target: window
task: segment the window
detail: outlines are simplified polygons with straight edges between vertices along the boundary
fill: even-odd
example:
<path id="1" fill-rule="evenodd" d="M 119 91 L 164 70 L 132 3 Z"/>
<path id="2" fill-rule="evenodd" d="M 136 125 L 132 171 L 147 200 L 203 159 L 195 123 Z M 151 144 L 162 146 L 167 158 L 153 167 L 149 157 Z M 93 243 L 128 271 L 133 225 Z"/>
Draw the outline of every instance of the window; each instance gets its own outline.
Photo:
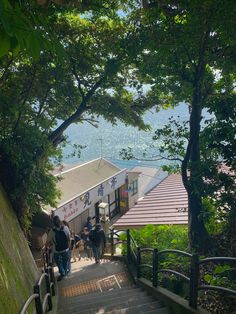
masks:
<path id="1" fill-rule="evenodd" d="M 130 189 L 132 193 L 131 195 L 134 195 L 138 193 L 138 180 L 136 180 L 131 183 L 130 184 Z"/>
<path id="2" fill-rule="evenodd" d="M 116 190 L 108 196 L 109 212 L 109 217 L 110 219 L 113 218 L 116 214 L 120 212 L 120 205 L 119 207 L 120 200 L 119 189 Z"/>

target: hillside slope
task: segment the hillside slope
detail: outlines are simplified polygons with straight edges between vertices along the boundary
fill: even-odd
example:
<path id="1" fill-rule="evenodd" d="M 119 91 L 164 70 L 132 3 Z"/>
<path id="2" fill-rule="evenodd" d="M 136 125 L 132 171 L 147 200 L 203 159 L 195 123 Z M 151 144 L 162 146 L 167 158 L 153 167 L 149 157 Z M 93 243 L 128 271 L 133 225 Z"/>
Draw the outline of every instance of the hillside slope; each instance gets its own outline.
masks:
<path id="1" fill-rule="evenodd" d="M 17 314 L 19 311 L 22 305 L 28 297 L 33 291 L 33 286 L 38 278 L 39 274 L 26 240 L 21 230 L 14 213 L 0 184 L 0 310 L 1 314 Z"/>

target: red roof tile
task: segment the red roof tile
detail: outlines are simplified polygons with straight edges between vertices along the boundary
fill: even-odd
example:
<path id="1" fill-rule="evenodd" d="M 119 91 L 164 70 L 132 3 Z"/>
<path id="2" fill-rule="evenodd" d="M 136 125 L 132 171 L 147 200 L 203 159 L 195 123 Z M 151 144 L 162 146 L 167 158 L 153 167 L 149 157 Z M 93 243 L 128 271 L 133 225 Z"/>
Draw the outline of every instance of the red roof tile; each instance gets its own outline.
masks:
<path id="1" fill-rule="evenodd" d="M 167 177 L 160 183 L 156 186 L 133 207 L 125 214 L 114 223 L 113 226 L 116 229 L 120 229 L 135 228 L 142 227 L 148 224 L 160 225 L 161 224 L 188 224 L 188 202 L 187 193 L 183 185 L 181 176 L 176 174 L 172 174 Z"/>

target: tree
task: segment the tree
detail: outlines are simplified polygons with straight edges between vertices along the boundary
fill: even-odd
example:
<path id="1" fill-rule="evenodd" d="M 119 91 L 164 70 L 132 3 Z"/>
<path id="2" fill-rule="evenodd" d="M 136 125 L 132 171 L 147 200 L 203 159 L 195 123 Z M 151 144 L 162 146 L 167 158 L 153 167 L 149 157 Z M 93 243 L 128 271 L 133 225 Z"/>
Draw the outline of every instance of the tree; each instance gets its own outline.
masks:
<path id="1" fill-rule="evenodd" d="M 191 247 L 197 251 L 205 249 L 209 246 L 209 237 L 203 219 L 202 188 L 204 184 L 204 176 L 201 156 L 200 137 L 202 114 L 202 109 L 208 107 L 209 99 L 225 99 L 225 102 L 221 101 L 217 104 L 227 106 L 227 97 L 234 95 L 235 90 L 231 88 L 227 78 L 231 77 L 235 85 L 235 38 L 234 34 L 236 6 L 234 1 L 192 1 L 188 2 L 182 1 L 152 1 L 152 6 L 147 5 L 146 9 L 139 11 L 131 17 L 136 29 L 136 38 L 129 44 L 135 46 L 137 55 L 136 64 L 139 69 L 140 79 L 143 83 L 150 84 L 151 90 L 148 95 L 153 103 L 166 105 L 170 104 L 174 106 L 180 102 L 184 102 L 190 106 L 189 134 L 188 141 L 181 167 L 183 183 L 188 193 L 189 205 L 189 236 Z M 218 87 L 221 78 L 221 88 Z"/>
<path id="2" fill-rule="evenodd" d="M 0 38 L 1 42 L 0 51 L 0 58 L 9 54 L 15 55 L 20 51 L 24 51 L 27 55 L 37 59 L 42 51 L 50 51 L 55 54 L 55 53 L 61 58 L 65 58 L 63 52 L 63 48 L 57 40 L 50 28 L 52 22 L 57 14 L 66 10 L 72 10 L 76 7 L 78 12 L 83 13 L 92 12 L 97 15 L 112 14 L 122 5 L 122 1 L 103 1 L 95 0 L 89 1 L 85 0 L 77 1 L 69 1 L 59 0 L 51 1 L 45 0 L 31 1 L 33 0 L 18 1 L 0 0 Z"/>
<path id="3" fill-rule="evenodd" d="M 200 192 L 202 198 L 203 210 L 201 214 L 201 218 L 213 241 L 211 251 L 216 252 L 220 249 L 221 254 L 228 254 L 233 255 L 236 241 L 235 235 L 236 213 L 235 200 L 236 182 L 235 178 L 236 168 L 234 155 L 236 151 L 235 141 L 236 111 L 234 95 L 221 99 L 219 104 L 215 98 L 212 104 L 210 100 L 208 103 L 208 110 L 215 113 L 209 119 L 205 118 L 200 135 L 201 167 L 201 174 L 203 181 Z M 148 160 L 165 160 L 169 163 L 163 167 L 164 170 L 172 172 L 179 172 L 181 164 L 184 158 L 189 136 L 189 129 L 187 121 L 178 121 L 179 117 L 175 118 L 171 117 L 168 124 L 159 129 L 155 130 L 151 146 L 151 150 L 156 152 Z M 131 150 L 123 150 L 123 156 L 127 158 L 136 158 Z M 148 148 L 144 156 L 150 155 L 150 151 Z M 227 103 L 227 107 L 222 106 L 225 101 Z"/>
<path id="4" fill-rule="evenodd" d="M 2 77 L 0 98 L 2 105 L 1 109 L 0 146 L 0 178 L 11 200 L 21 222 L 24 217 L 40 209 L 42 205 L 49 203 L 55 205 L 54 198 L 56 194 L 55 185 L 55 179 L 50 173 L 52 166 L 51 157 L 60 156 L 60 146 L 65 143 L 64 131 L 70 124 L 86 121 L 94 123 L 96 117 L 101 115 L 107 120 L 115 124 L 117 119 L 143 129 L 147 128 L 140 115 L 149 107 L 144 104 L 142 95 L 136 96 L 128 91 L 129 79 L 132 73 L 131 68 L 127 62 L 126 39 L 129 29 L 121 17 L 114 15 L 113 19 L 91 15 L 81 18 L 77 13 L 60 13 L 57 19 L 51 24 L 59 41 L 64 48 L 67 56 L 62 63 L 49 52 L 44 52 L 37 61 L 33 61 L 28 56 L 20 55 L 9 64 L 9 56 L 2 60 L 2 67 L 7 67 L 3 71 L 6 75 Z"/>
<path id="5" fill-rule="evenodd" d="M 16 1 L 0 0 L 0 38 L 1 42 L 0 51 L 0 58 L 4 57 L 8 55 L 15 56 L 20 52 L 24 52 L 35 59 L 39 57 L 41 51 L 45 50 L 49 50 L 53 53 L 57 53 L 58 56 L 63 56 L 63 51 L 62 47 L 54 37 L 50 31 L 50 21 L 55 13 L 55 8 L 50 10 L 45 10 L 38 6 L 36 2 L 31 0 L 25 1 Z"/>
<path id="6" fill-rule="evenodd" d="M 218 91 L 214 98 L 209 97 L 207 104 L 210 112 L 214 113 L 214 117 L 207 121 L 200 138 L 200 142 L 203 147 L 202 152 L 204 163 L 204 175 L 208 183 L 206 186 L 206 194 L 208 197 L 210 202 L 216 209 L 214 214 L 217 218 L 216 224 L 220 221 L 224 228 L 223 230 L 226 238 L 229 240 L 229 248 L 232 249 L 232 244 L 236 242 L 235 230 L 236 226 L 236 208 L 235 204 L 236 194 L 236 182 L 235 178 L 236 170 L 235 156 L 236 150 L 235 136 L 236 122 L 236 97 L 234 89 L 234 78 L 232 75 L 231 78 L 224 76 L 218 82 Z M 221 87 L 224 91 L 222 95 L 221 91 Z M 221 81 L 227 81 L 227 84 Z"/>

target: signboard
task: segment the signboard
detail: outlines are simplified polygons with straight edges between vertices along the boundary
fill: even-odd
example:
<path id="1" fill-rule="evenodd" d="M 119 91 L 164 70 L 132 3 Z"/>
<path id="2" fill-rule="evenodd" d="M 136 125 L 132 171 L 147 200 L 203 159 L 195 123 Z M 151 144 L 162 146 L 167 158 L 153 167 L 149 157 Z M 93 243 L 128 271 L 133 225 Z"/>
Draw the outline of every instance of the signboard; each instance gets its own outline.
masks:
<path id="1" fill-rule="evenodd" d="M 76 197 L 65 203 L 59 207 L 54 211 L 54 214 L 59 216 L 61 220 L 69 221 L 73 219 L 79 215 L 87 209 L 92 206 L 99 201 L 103 197 L 110 194 L 121 186 L 125 184 L 126 174 L 126 170 L 122 170 L 115 175 L 106 180 L 102 182 L 90 189 L 82 193 Z"/>

